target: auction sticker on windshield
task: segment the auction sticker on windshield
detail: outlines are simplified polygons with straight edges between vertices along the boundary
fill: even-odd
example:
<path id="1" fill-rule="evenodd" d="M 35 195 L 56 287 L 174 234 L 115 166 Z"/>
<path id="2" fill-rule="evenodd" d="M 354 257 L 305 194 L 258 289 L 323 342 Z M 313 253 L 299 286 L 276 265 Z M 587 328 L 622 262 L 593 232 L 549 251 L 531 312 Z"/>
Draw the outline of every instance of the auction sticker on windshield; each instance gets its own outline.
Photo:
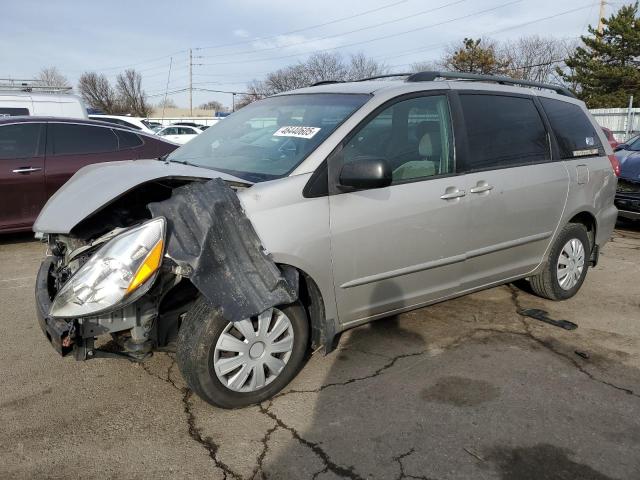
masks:
<path id="1" fill-rule="evenodd" d="M 284 126 L 277 130 L 272 136 L 289 137 L 293 137 L 309 139 L 313 138 L 322 128 L 317 127 L 297 126 Z"/>

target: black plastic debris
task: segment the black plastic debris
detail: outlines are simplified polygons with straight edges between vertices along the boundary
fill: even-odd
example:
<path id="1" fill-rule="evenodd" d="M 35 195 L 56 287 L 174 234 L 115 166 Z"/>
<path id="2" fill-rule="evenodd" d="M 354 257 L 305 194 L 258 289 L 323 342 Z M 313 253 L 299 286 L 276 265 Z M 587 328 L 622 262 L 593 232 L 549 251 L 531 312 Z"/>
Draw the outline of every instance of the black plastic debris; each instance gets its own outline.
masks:
<path id="1" fill-rule="evenodd" d="M 517 311 L 519 314 L 525 316 L 532 318 L 566 330 L 572 330 L 577 329 L 578 325 L 574 323 L 567 320 L 555 320 L 549 317 L 547 311 L 539 309 L 525 309 Z"/>
<path id="2" fill-rule="evenodd" d="M 584 359 L 589 359 L 590 357 L 589 353 L 583 351 L 577 350 L 575 350 L 574 353 Z"/>
<path id="3" fill-rule="evenodd" d="M 219 308 L 223 316 L 231 322 L 254 316 L 273 306 L 291 303 L 297 299 L 297 272 L 291 269 L 284 274 L 265 251 L 250 221 L 244 213 L 235 191 L 219 178 L 204 182 L 195 182 L 175 189 L 170 199 L 147 205 L 154 217 L 163 216 L 167 221 L 167 241 L 166 252 L 178 265 L 190 267 L 189 277 L 194 285 L 214 307 Z"/>

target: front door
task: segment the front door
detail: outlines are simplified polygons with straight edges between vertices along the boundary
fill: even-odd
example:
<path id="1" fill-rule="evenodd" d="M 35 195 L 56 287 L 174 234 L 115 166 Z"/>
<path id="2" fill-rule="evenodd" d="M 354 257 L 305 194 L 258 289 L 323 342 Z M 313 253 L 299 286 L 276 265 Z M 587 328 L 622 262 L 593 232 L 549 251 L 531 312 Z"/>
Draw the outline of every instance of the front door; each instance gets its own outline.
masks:
<path id="1" fill-rule="evenodd" d="M 454 147 L 448 95 L 440 93 L 401 99 L 374 112 L 329 160 L 330 204 L 330 231 L 334 280 L 339 317 L 342 325 L 406 309 L 447 295 L 459 289 L 463 270 L 466 246 L 466 199 L 464 195 L 464 177 L 455 175 Z M 392 186 L 378 189 L 345 191 L 336 185 L 341 166 L 368 156 L 382 157 L 393 170 Z"/>
<path id="2" fill-rule="evenodd" d="M 0 125 L 0 230 L 9 230 L 27 228 L 32 225 L 46 199 L 44 179 L 44 145 L 43 125 L 39 123 L 17 123 Z"/>

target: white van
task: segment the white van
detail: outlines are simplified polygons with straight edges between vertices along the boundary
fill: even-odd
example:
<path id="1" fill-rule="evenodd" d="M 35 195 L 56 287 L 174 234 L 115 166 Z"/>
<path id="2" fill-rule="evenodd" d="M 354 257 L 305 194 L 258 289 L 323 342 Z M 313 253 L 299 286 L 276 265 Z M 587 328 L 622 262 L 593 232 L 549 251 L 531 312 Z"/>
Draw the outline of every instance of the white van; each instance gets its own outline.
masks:
<path id="1" fill-rule="evenodd" d="M 88 118 L 86 108 L 81 98 L 75 95 L 69 94 L 11 91 L 0 91 L 0 117 L 13 116 L 49 116 L 73 118 Z"/>

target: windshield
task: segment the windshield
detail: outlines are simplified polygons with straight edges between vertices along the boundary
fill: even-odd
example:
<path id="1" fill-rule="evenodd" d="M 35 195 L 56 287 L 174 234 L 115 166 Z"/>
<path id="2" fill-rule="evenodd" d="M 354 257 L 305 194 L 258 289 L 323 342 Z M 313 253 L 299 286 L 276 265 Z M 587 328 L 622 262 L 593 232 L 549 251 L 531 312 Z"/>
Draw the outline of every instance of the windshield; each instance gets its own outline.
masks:
<path id="1" fill-rule="evenodd" d="M 370 95 L 352 94 L 295 94 L 271 97 L 251 104 L 220 121 L 180 148 L 171 153 L 168 160 L 214 169 L 254 182 L 258 182 L 286 176 L 329 136 L 338 126 L 369 99 Z"/>
<path id="2" fill-rule="evenodd" d="M 636 151 L 640 151 L 640 136 L 635 136 L 628 140 L 626 143 L 628 146 L 627 150 Z"/>

